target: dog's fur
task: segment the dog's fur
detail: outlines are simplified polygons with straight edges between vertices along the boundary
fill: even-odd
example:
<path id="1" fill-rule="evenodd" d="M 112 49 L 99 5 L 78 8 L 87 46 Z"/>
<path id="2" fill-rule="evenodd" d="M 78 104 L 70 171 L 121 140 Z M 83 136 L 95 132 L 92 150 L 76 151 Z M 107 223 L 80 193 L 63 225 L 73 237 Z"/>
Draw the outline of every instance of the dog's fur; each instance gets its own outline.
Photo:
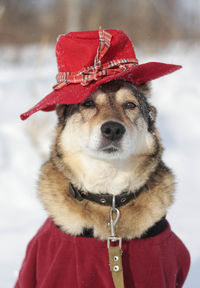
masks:
<path id="1" fill-rule="evenodd" d="M 39 181 L 39 195 L 45 207 L 53 219 L 54 223 L 67 233 L 80 236 L 85 228 L 93 228 L 94 236 L 103 240 L 110 236 L 109 217 L 110 207 L 97 204 L 87 200 L 79 201 L 73 198 L 69 192 L 69 182 L 86 193 L 109 193 L 113 195 L 117 195 L 124 191 L 134 192 L 142 187 L 142 193 L 136 198 L 120 208 L 121 215 L 116 228 L 117 236 L 128 239 L 139 238 L 143 234 L 166 214 L 168 207 L 173 203 L 174 185 L 174 178 L 172 172 L 162 161 L 163 150 L 158 132 L 155 126 L 156 110 L 148 101 L 150 90 L 147 84 L 137 86 L 132 83 L 119 80 L 114 80 L 101 86 L 84 101 L 78 104 L 62 105 L 57 106 L 58 123 L 54 140 L 52 147 L 50 160 L 43 165 Z M 101 126 L 108 121 L 114 121 L 122 124 L 126 130 L 120 141 L 109 141 L 101 134 Z"/>

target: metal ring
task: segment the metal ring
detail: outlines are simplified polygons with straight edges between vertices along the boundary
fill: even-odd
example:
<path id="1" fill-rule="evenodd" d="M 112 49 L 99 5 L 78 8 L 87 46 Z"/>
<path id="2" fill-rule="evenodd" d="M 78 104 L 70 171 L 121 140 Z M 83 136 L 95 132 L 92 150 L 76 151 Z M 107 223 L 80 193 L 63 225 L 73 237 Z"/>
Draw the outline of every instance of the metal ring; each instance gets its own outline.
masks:
<path id="1" fill-rule="evenodd" d="M 113 195 L 112 202 L 112 208 L 115 209 L 116 208 L 115 205 L 115 195 Z"/>

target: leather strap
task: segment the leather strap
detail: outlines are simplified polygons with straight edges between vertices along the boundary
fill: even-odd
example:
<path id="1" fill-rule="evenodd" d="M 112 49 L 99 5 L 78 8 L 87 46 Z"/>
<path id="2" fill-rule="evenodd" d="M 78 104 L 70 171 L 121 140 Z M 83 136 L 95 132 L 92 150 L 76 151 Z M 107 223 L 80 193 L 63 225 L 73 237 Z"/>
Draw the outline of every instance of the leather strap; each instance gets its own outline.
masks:
<path id="1" fill-rule="evenodd" d="M 113 195 L 109 194 L 96 194 L 89 192 L 86 193 L 78 189 L 71 183 L 69 185 L 69 191 L 70 195 L 79 201 L 86 200 L 88 200 L 104 206 L 112 206 L 112 203 Z M 142 186 L 140 189 L 133 193 L 134 192 L 123 192 L 115 197 L 115 205 L 116 207 L 120 207 L 125 205 L 132 200 L 137 198 L 144 190 L 143 188 L 146 186 Z"/>
<path id="2" fill-rule="evenodd" d="M 118 246 L 111 246 L 108 248 L 109 258 L 110 269 L 111 271 L 113 280 L 115 288 L 124 288 L 124 279 L 123 274 L 122 257 L 122 251 L 120 247 Z"/>

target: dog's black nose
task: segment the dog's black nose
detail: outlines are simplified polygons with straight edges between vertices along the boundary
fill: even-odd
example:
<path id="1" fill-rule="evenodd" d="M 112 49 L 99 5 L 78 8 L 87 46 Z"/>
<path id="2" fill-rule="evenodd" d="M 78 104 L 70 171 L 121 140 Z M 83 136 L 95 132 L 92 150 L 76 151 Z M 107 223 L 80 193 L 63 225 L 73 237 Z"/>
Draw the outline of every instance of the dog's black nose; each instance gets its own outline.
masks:
<path id="1" fill-rule="evenodd" d="M 101 130 L 104 137 L 108 139 L 113 141 L 121 139 L 125 132 L 125 127 L 121 124 L 117 122 L 109 121 L 108 121 L 101 126 Z"/>

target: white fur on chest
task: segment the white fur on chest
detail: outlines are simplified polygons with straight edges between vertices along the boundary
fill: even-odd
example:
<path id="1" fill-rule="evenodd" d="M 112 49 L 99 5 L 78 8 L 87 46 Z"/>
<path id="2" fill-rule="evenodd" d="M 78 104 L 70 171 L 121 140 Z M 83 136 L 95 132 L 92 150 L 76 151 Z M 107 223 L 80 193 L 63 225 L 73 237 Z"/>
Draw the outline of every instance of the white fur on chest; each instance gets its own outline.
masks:
<path id="1" fill-rule="evenodd" d="M 78 157 L 79 157 L 79 161 L 81 168 L 78 172 L 78 181 L 82 189 L 94 193 L 109 193 L 115 195 L 119 194 L 125 190 L 129 190 L 133 191 L 138 188 L 141 184 L 141 180 L 138 176 L 136 170 L 137 172 L 138 160 L 133 164 L 128 159 L 124 160 L 113 160 L 108 162 L 90 157 L 81 153 Z"/>

